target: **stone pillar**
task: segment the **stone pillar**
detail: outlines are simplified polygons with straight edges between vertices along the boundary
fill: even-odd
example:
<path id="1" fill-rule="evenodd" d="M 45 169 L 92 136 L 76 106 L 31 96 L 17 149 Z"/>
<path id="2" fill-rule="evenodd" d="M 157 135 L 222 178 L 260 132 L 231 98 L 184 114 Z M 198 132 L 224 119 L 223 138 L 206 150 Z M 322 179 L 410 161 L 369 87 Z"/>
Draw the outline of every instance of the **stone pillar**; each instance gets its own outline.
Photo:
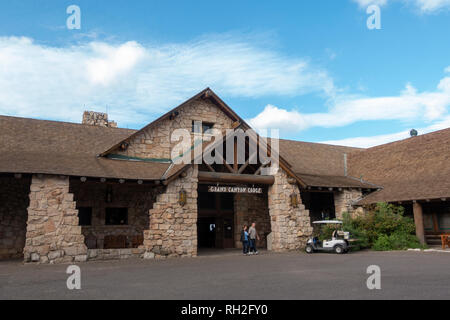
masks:
<path id="1" fill-rule="evenodd" d="M 38 176 L 33 175 L 30 189 L 30 204 L 28 208 L 28 217 L 26 238 L 26 242 L 24 250 L 24 262 L 54 263 L 64 263 L 86 261 L 87 257 L 87 249 L 84 243 L 84 237 L 78 224 L 78 210 L 76 210 L 76 203 L 73 198 L 73 194 L 69 193 L 69 178 L 49 175 Z"/>
<path id="2" fill-rule="evenodd" d="M 297 250 L 304 247 L 308 238 L 311 236 L 313 230 L 311 226 L 309 212 L 302 203 L 298 186 L 295 184 L 289 184 L 287 174 L 280 168 L 278 172 L 275 176 L 275 181 L 274 185 L 270 187 L 268 192 L 269 202 L 269 211 L 271 219 L 272 239 L 272 250 L 279 252 L 291 250 Z M 299 204 L 297 208 L 293 207 L 290 202 L 290 196 L 295 193 Z"/>
<path id="3" fill-rule="evenodd" d="M 344 213 L 348 213 L 354 215 L 352 214 L 359 213 L 363 209 L 358 209 L 353 206 L 353 203 L 361 199 L 362 197 L 362 191 L 355 189 L 343 189 L 342 191 L 338 191 L 334 193 L 335 210 L 335 214 L 337 219 L 342 219 Z"/>
<path id="4" fill-rule="evenodd" d="M 416 234 L 419 240 L 422 244 L 426 244 L 425 235 L 424 225 L 423 212 L 422 206 L 420 203 L 416 202 L 413 205 L 414 220 L 415 222 L 416 230 Z"/>
<path id="5" fill-rule="evenodd" d="M 240 241 L 240 237 L 242 229 L 245 224 L 249 226 L 254 222 L 256 223 L 256 228 L 261 240 L 257 241 L 257 248 L 266 248 L 267 246 L 266 236 L 271 232 L 271 223 L 268 206 L 267 195 L 241 194 L 236 194 L 234 197 L 234 213 L 235 221 L 234 232 L 235 248 L 242 248 L 242 242 Z"/>
<path id="6" fill-rule="evenodd" d="M 144 230 L 144 247 L 146 251 L 144 258 L 149 259 L 154 258 L 177 257 L 192 257 L 197 256 L 197 203 L 198 193 L 197 189 L 198 181 L 198 168 L 195 166 L 187 170 L 185 177 L 180 177 L 170 183 L 163 194 L 158 195 L 153 207 L 149 212 L 150 216 L 150 222 L 149 230 Z M 185 206 L 180 205 L 179 200 L 180 191 L 185 189 L 187 197 Z"/>

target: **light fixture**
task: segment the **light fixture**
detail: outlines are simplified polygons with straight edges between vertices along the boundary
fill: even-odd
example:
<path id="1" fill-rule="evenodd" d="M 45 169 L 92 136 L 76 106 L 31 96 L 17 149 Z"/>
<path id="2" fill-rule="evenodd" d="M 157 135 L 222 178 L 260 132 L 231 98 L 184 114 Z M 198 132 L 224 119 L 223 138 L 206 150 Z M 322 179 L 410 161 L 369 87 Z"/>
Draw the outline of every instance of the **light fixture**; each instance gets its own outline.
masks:
<path id="1" fill-rule="evenodd" d="M 174 120 L 179 114 L 179 112 L 177 111 L 174 112 L 173 111 L 169 117 L 170 120 Z"/>
<path id="2" fill-rule="evenodd" d="M 181 189 L 179 193 L 179 201 L 178 201 L 180 205 L 180 206 L 184 207 L 186 205 L 187 199 L 187 194 L 185 190 L 183 189 Z"/>
<path id="3" fill-rule="evenodd" d="M 293 208 L 298 208 L 298 198 L 296 193 L 295 192 L 290 195 L 290 203 Z"/>
<path id="4" fill-rule="evenodd" d="M 122 151 L 126 151 L 128 149 L 129 145 L 129 144 L 128 142 L 124 142 L 120 144 L 120 148 Z"/>

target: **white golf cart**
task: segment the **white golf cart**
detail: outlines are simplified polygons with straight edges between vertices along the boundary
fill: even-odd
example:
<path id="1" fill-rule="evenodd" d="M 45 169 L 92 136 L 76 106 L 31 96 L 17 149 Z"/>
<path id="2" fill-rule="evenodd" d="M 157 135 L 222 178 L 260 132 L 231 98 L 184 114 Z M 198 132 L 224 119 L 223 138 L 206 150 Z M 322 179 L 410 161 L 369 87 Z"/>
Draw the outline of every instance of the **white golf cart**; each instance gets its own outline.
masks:
<path id="1" fill-rule="evenodd" d="M 320 241 L 318 237 L 313 237 L 309 239 L 305 248 L 306 252 L 310 254 L 316 252 L 334 252 L 340 254 L 346 253 L 350 250 L 349 241 L 350 236 L 349 232 L 344 232 L 341 221 L 334 220 L 319 221 L 313 222 L 314 227 L 319 227 L 321 231 L 323 225 L 334 225 L 335 229 L 333 232 L 332 239 Z"/>

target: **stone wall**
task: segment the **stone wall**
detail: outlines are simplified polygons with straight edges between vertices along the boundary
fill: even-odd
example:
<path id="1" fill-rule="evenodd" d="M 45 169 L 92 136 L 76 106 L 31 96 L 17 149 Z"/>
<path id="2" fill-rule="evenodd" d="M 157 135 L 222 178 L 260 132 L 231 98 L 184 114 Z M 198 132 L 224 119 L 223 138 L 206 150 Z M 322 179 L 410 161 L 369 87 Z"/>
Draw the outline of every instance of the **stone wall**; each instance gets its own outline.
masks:
<path id="1" fill-rule="evenodd" d="M 130 145 L 126 151 L 119 150 L 112 152 L 117 154 L 132 157 L 151 159 L 171 159 L 171 150 L 178 142 L 170 143 L 171 134 L 176 129 L 183 129 L 192 130 L 192 121 L 200 121 L 214 123 L 214 128 L 221 130 L 232 128 L 232 120 L 219 109 L 214 103 L 209 100 L 203 99 L 198 99 L 191 102 L 179 110 L 179 115 L 172 120 L 168 119 L 162 121 L 157 125 L 146 130 L 136 136 L 130 143 Z M 192 136 L 192 142 L 195 140 Z"/>
<path id="2" fill-rule="evenodd" d="M 134 258 L 138 259 L 143 257 L 144 252 L 145 254 L 145 249 L 141 248 L 130 248 L 128 249 L 88 249 L 87 255 L 89 261 L 109 260 L 118 260 Z"/>
<path id="3" fill-rule="evenodd" d="M 78 212 L 76 209 L 76 204 L 73 198 L 73 194 L 69 193 L 69 178 L 67 177 L 44 175 L 38 176 L 33 174 L 29 195 L 30 203 L 28 209 L 28 217 L 26 238 L 26 242 L 24 250 L 24 262 L 54 263 L 69 263 L 75 261 L 87 261 L 87 249 L 84 243 L 84 237 L 81 232 L 81 228 L 78 224 Z"/>
<path id="4" fill-rule="evenodd" d="M 273 186 L 269 187 L 268 196 L 270 219 L 271 217 L 272 240 L 272 251 L 279 251 L 297 250 L 304 247 L 308 239 L 312 234 L 313 230 L 311 226 L 309 212 L 302 203 L 298 186 L 295 184 L 289 184 L 287 174 L 280 168 L 278 172 L 275 176 L 275 182 Z M 295 192 L 299 204 L 297 208 L 293 207 L 290 203 L 290 196 Z"/>
<path id="5" fill-rule="evenodd" d="M 193 166 L 186 171 L 185 177 L 181 176 L 169 184 L 164 192 L 158 195 L 153 207 L 150 211 L 150 229 L 144 232 L 144 247 L 146 251 L 144 258 L 186 257 L 192 257 L 197 255 L 197 202 L 198 194 L 197 190 L 198 180 L 198 166 Z M 179 192 L 184 189 L 187 195 L 186 203 L 183 207 L 179 203 Z"/>
<path id="6" fill-rule="evenodd" d="M 244 225 L 248 225 L 250 227 L 251 223 L 255 222 L 257 231 L 260 237 L 260 241 L 257 241 L 257 248 L 267 248 L 266 236 L 271 232 L 271 223 L 268 206 L 268 199 L 266 191 L 265 193 L 260 195 L 246 194 L 235 194 L 234 199 L 235 225 L 235 248 L 242 248 L 242 244 L 240 240 L 241 231 Z"/>
<path id="7" fill-rule="evenodd" d="M 23 257 L 23 251 L 25 243 L 27 216 L 27 208 L 29 204 L 29 195 L 31 179 L 25 178 L 17 179 L 13 177 L 0 177 L 0 259 L 6 259 L 19 258 Z"/>
<path id="8" fill-rule="evenodd" d="M 113 236 L 124 235 L 130 238 L 134 236 L 143 236 L 144 230 L 148 229 L 149 223 L 149 211 L 153 206 L 157 193 L 161 191 L 157 188 L 146 185 L 130 184 L 112 184 L 88 182 L 83 183 L 78 179 L 70 181 L 70 192 L 74 194 L 74 198 L 77 204 L 77 208 L 89 207 L 92 208 L 92 222 L 91 226 L 82 226 L 82 232 L 86 239 L 94 239 L 96 243 L 96 249 L 104 249 L 104 236 Z M 115 226 L 105 225 L 105 213 L 107 207 L 118 208 L 128 208 L 128 225 Z M 106 195 L 109 189 L 111 196 L 111 202 L 106 203 Z"/>
<path id="9" fill-rule="evenodd" d="M 336 219 L 342 219 L 345 212 L 349 213 L 353 215 L 357 214 L 361 214 L 363 210 L 362 208 L 353 207 L 353 203 L 361 199 L 362 197 L 362 191 L 357 189 L 343 189 L 342 191 L 338 191 L 334 193 L 334 197 L 336 214 Z"/>
<path id="10" fill-rule="evenodd" d="M 82 124 L 95 126 L 108 127 L 112 127 L 116 128 L 117 127 L 117 123 L 113 121 L 108 121 L 108 114 L 104 113 L 89 111 L 85 111 L 83 115 L 83 117 Z"/>

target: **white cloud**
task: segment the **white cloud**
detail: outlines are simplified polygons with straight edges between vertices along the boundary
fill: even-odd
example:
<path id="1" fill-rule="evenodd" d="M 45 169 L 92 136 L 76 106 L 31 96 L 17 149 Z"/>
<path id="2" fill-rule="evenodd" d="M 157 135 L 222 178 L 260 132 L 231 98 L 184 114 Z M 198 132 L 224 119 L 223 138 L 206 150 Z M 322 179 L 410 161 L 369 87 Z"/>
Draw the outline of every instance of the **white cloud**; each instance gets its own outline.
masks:
<path id="1" fill-rule="evenodd" d="M 42 45 L 28 38 L 0 37 L 0 114 L 46 118 L 79 122 L 83 109 L 103 111 L 108 107 L 111 118 L 122 124 L 142 124 L 179 103 L 208 86 L 228 96 L 255 97 L 270 95 L 298 95 L 315 92 L 330 97 L 334 96 L 335 90 L 333 82 L 326 72 L 312 66 L 307 59 L 286 57 L 264 45 L 252 44 L 251 40 L 234 38 L 230 36 L 212 36 L 192 42 L 158 45 L 145 45 L 134 42 L 111 44 L 104 42 L 90 42 L 62 48 Z"/>
<path id="2" fill-rule="evenodd" d="M 275 128 L 297 132 L 313 127 L 321 127 L 325 128 L 338 127 L 342 127 L 359 121 L 378 120 L 388 120 L 411 121 L 423 120 L 431 122 L 436 121 L 448 113 L 450 104 L 450 77 L 444 77 L 439 83 L 434 91 L 430 92 L 419 92 L 409 84 L 404 88 L 406 89 L 397 96 L 377 97 L 358 97 L 338 96 L 330 102 L 331 106 L 327 112 L 319 113 L 302 113 L 297 110 L 289 110 L 269 105 L 259 114 L 248 121 L 252 126 L 258 129 L 263 128 Z"/>
<path id="3" fill-rule="evenodd" d="M 387 0 L 352 0 L 355 2 L 362 8 L 366 8 L 370 5 L 376 5 L 383 6 L 387 4 Z"/>
<path id="4" fill-rule="evenodd" d="M 412 4 L 414 6 L 422 13 L 428 14 L 429 13 L 433 13 L 446 8 L 450 8 L 450 0 L 389 0 L 389 2 L 397 1 L 401 1 L 408 5 Z M 388 4 L 388 0 L 351 0 L 358 4 L 362 8 L 366 9 L 369 5 L 376 4 L 374 5 L 384 6 Z"/>
<path id="5" fill-rule="evenodd" d="M 135 65 L 145 56 L 145 49 L 135 42 L 128 42 L 116 48 L 114 48 L 109 45 L 102 43 L 91 43 L 92 50 L 98 53 L 100 57 L 91 58 L 87 62 L 87 72 L 92 83 L 97 84 L 107 85 L 109 84 L 120 76 L 125 74 L 132 70 Z"/>
<path id="6" fill-rule="evenodd" d="M 329 108 L 327 112 L 307 113 L 269 105 L 258 115 L 248 122 L 256 128 L 279 128 L 293 132 L 298 132 L 313 127 L 331 128 L 344 126 L 363 120 L 392 120 L 407 121 L 424 120 L 435 123 L 448 114 L 450 102 L 450 75 L 441 79 L 435 90 L 422 92 L 409 84 L 397 96 L 379 97 L 351 96 L 344 95 L 334 86 L 333 81 L 324 70 L 314 67 L 306 59 L 287 57 L 265 47 L 226 37 L 211 37 L 188 43 L 163 45 L 145 45 L 134 42 L 117 44 L 95 41 L 62 48 L 41 45 L 28 38 L 0 37 L 0 114 L 80 122 L 83 110 L 109 111 L 111 119 L 118 121 L 120 125 L 138 127 L 208 86 L 227 96 L 237 97 L 298 96 L 308 93 L 320 93 L 327 99 Z"/>
<path id="7" fill-rule="evenodd" d="M 367 148 L 396 141 L 405 139 L 410 137 L 410 130 L 405 130 L 407 131 L 403 131 L 391 134 L 380 135 L 368 137 L 359 137 L 337 140 L 323 141 L 322 143 L 337 145 L 341 145 L 354 147 Z M 450 127 L 450 116 L 447 117 L 433 125 L 423 128 L 418 129 L 419 134 L 424 134 L 435 131 L 445 129 Z"/>
<path id="8" fill-rule="evenodd" d="M 415 0 L 415 3 L 418 8 L 424 13 L 429 13 L 434 12 L 441 9 L 450 7 L 450 0 Z"/>

